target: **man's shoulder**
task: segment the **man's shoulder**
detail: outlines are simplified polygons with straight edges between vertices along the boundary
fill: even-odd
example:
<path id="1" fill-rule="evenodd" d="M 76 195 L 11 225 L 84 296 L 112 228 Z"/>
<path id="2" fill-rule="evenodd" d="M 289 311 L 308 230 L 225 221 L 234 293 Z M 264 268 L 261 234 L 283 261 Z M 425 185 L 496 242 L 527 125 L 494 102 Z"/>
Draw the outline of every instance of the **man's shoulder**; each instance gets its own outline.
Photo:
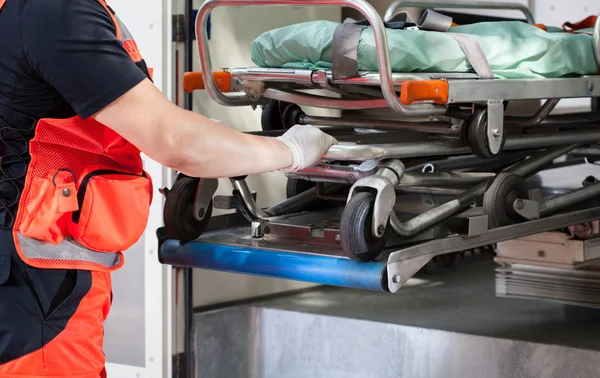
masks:
<path id="1" fill-rule="evenodd" d="M 105 31 L 96 31 L 94 30 L 110 28 L 112 32 L 114 28 L 114 23 L 108 11 L 99 0 L 6 0 L 9 1 L 23 1 L 23 25 L 27 25 L 27 29 L 31 31 L 35 30 L 35 35 L 40 33 L 58 36 L 79 35 L 83 33 L 101 34 Z"/>
<path id="2" fill-rule="evenodd" d="M 102 4 L 101 0 L 6 0 L 9 1 L 22 1 L 24 16 L 30 16 L 37 17 L 43 15 L 48 22 L 68 22 L 66 26 L 79 20 L 85 21 L 89 21 L 95 17 L 100 17 L 106 19 L 110 17 L 107 11 Z"/>
<path id="3" fill-rule="evenodd" d="M 26 8 L 31 9 L 38 9 L 57 10 L 61 13 L 67 12 L 75 6 L 82 5 L 93 6 L 102 6 L 101 0 L 6 0 L 7 2 L 14 1 L 21 1 Z"/>

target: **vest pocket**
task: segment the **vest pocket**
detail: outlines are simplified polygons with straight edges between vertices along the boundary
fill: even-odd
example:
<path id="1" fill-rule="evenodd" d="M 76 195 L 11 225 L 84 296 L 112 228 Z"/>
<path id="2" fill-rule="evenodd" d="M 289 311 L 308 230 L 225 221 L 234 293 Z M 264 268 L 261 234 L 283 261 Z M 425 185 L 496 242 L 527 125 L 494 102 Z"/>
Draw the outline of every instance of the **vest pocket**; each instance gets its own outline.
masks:
<path id="1" fill-rule="evenodd" d="M 27 202 L 23 211 L 23 218 L 20 224 L 19 229 L 20 233 L 27 237 L 54 244 L 61 243 L 64 237 L 63 231 L 71 211 L 75 211 L 79 208 L 75 196 L 75 182 L 66 183 L 60 180 L 55 176 L 53 179 L 38 177 L 32 179 Z"/>
<path id="2" fill-rule="evenodd" d="M 145 173 L 138 175 L 109 170 L 98 170 L 90 173 L 82 179 L 78 189 L 77 198 L 79 205 L 79 210 L 73 213 L 67 225 L 67 231 L 76 240 L 84 246 L 92 250 L 102 252 L 113 252 L 126 250 L 138 241 L 147 226 L 152 192 L 151 182 Z"/>

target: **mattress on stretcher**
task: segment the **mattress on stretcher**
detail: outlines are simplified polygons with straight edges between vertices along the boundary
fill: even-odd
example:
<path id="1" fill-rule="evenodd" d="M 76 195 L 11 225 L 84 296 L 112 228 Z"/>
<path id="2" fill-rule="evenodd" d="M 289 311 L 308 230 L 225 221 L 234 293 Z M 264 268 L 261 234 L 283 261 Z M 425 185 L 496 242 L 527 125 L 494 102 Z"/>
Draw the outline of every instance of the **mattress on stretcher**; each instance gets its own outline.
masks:
<path id="1" fill-rule="evenodd" d="M 546 31 L 532 25 L 517 21 L 481 22 L 480 23 L 453 27 L 449 32 L 469 34 L 474 37 L 482 48 L 495 75 L 498 79 L 553 78 L 591 74 L 597 74 L 599 69 L 594 58 L 591 28 L 582 30 L 577 33 L 566 33 L 557 28 L 550 28 Z M 251 59 L 257 66 L 265 68 L 331 69 L 333 34 L 339 23 L 328 21 L 312 21 L 275 29 L 264 33 L 254 40 L 251 47 Z M 474 72 L 455 38 L 441 32 L 414 30 L 386 29 L 392 72 L 420 72 L 457 73 Z M 369 27 L 362 30 L 357 51 L 358 68 L 362 71 L 378 71 L 375 43 L 373 30 Z"/>

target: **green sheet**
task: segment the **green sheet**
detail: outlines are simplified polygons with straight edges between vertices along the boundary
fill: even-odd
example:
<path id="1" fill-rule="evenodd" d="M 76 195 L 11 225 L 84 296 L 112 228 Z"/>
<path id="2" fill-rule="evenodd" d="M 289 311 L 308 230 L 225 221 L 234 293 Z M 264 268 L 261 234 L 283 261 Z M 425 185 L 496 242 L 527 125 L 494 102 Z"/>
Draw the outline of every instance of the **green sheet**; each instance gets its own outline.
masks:
<path id="1" fill-rule="evenodd" d="M 479 42 L 497 78 L 554 78 L 598 73 L 598 68 L 593 54 L 592 36 L 587 34 L 569 34 L 552 27 L 550 33 L 523 22 L 508 21 L 504 22 L 486 22 L 454 27 L 450 32 L 470 34 Z M 334 31 L 339 23 L 328 21 L 314 21 L 289 26 L 265 32 L 252 42 L 251 59 L 257 66 L 267 68 L 323 69 L 331 69 L 332 42 Z M 474 72 L 459 45 L 452 37 L 440 32 L 413 30 L 397 30 L 387 29 L 388 44 L 393 72 L 431 72 L 454 73 Z M 358 49 L 358 70 L 369 71 L 378 71 L 374 37 L 371 27 L 362 31 Z M 592 32 L 588 29 L 579 32 Z"/>

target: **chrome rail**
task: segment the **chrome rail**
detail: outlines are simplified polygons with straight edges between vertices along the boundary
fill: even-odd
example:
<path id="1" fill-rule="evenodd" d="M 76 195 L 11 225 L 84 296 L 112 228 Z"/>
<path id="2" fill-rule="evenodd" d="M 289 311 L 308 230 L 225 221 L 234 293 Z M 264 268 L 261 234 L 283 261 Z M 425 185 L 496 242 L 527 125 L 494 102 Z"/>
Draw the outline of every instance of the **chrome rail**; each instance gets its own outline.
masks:
<path id="1" fill-rule="evenodd" d="M 222 6 L 339 6 L 352 8 L 362 13 L 372 26 L 376 46 L 379 74 L 383 96 L 391 109 L 402 115 L 422 115 L 443 114 L 447 106 L 428 104 L 403 105 L 396 94 L 391 68 L 386 31 L 382 20 L 375 8 L 364 0 L 208 0 L 199 8 L 196 20 L 196 31 L 202 74 L 206 90 L 210 97 L 219 104 L 227 106 L 246 106 L 256 104 L 254 100 L 247 97 L 245 93 L 235 93 L 225 94 L 218 89 L 212 74 L 212 64 L 207 34 L 205 33 L 210 13 L 213 9 Z M 323 106 L 330 99 L 321 99 Z"/>
<path id="2" fill-rule="evenodd" d="M 393 144 L 372 144 L 364 145 L 352 143 L 342 143 L 331 146 L 325 154 L 323 159 L 327 161 L 352 161 L 356 162 L 368 160 L 399 159 L 440 156 L 466 155 L 472 152 L 470 147 L 466 146 L 459 140 L 447 138 L 442 140 L 426 141 L 401 142 Z M 600 130 L 577 130 L 567 133 L 534 133 L 527 135 L 520 135 L 508 136 L 503 147 L 503 151 L 526 150 L 555 147 L 566 144 L 588 144 L 600 141 Z"/>
<path id="3" fill-rule="evenodd" d="M 396 13 L 399 8 L 406 7 L 428 8 L 467 9 L 486 9 L 509 10 L 516 10 L 520 11 L 525 15 L 526 19 L 529 24 L 534 24 L 535 20 L 531 11 L 527 6 L 517 3 L 495 2 L 471 1 L 459 0 L 461 1 L 449 1 L 427 0 L 413 1 L 397 0 L 388 7 L 384 16 L 384 21 L 389 21 Z"/>

